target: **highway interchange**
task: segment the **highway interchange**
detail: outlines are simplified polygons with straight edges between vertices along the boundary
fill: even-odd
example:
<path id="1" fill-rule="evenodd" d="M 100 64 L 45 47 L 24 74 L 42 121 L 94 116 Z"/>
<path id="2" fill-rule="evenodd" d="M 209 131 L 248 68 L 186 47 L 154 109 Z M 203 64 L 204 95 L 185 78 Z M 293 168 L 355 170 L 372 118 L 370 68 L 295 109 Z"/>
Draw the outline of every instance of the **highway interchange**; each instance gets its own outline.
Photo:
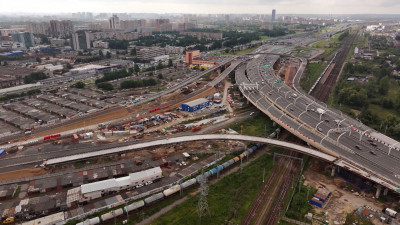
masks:
<path id="1" fill-rule="evenodd" d="M 381 184 L 389 188 L 394 190 L 399 187 L 400 155 L 398 151 L 392 151 L 389 156 L 389 147 L 360 133 L 368 134 L 362 130 L 365 126 L 360 127 L 358 121 L 354 125 L 354 120 L 350 119 L 344 115 L 326 107 L 325 103 L 316 102 L 315 99 L 282 83 L 277 82 L 278 78 L 272 68 L 280 56 L 272 55 L 263 55 L 259 54 L 236 71 L 236 81 L 245 97 L 261 110 L 286 129 L 315 147 L 349 162 L 359 168 L 365 169 L 370 174 L 366 176 L 374 175 L 382 179 Z M 320 111 L 325 113 L 321 114 L 317 112 L 318 107 Z M 300 73 L 296 77 L 298 83 Z M 272 48 L 273 53 L 277 48 Z M 334 121 L 340 121 L 338 124 Z M 260 52 L 264 51 L 259 49 Z"/>
<path id="2" fill-rule="evenodd" d="M 239 65 L 243 63 L 236 71 L 236 82 L 245 97 L 263 112 L 276 122 L 286 129 L 316 148 L 341 160 L 334 164 L 342 166 L 347 165 L 364 171 L 360 174 L 381 184 L 390 189 L 395 190 L 400 187 L 400 154 L 397 147 L 397 142 L 361 124 L 357 121 L 343 114 L 339 111 L 328 107 L 325 103 L 316 101 L 313 97 L 307 95 L 299 86 L 300 78 L 304 71 L 307 61 L 301 58 L 301 65 L 296 74 L 293 87 L 276 81 L 281 79 L 274 74 L 273 66 L 280 56 L 288 53 L 294 48 L 293 44 L 300 45 L 305 45 L 348 28 L 348 25 L 344 24 L 329 32 L 322 35 L 312 35 L 304 33 L 266 41 L 262 41 L 263 45 L 249 55 L 251 59 L 246 62 L 235 61 L 230 69 L 222 74 L 225 76 Z M 20 157 L 14 159 L 0 160 L 0 167 L 20 163 L 19 168 L 26 168 L 38 163 L 45 159 L 55 158 L 110 148 L 129 145 L 133 143 L 122 143 L 111 146 L 84 148 L 69 151 L 45 153 L 34 156 Z M 175 86 L 149 98 L 138 104 L 144 104 L 198 79 L 203 75 L 238 58 L 237 57 L 223 62 L 219 65 L 196 75 Z M 88 119 L 83 117 L 79 120 Z"/>

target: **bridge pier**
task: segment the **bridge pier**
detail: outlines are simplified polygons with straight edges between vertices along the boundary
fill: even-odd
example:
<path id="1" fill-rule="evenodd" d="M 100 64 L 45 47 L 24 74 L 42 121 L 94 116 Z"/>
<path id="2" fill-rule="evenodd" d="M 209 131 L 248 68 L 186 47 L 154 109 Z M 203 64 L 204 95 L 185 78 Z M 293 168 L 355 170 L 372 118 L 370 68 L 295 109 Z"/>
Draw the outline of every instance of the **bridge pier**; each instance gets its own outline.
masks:
<path id="1" fill-rule="evenodd" d="M 385 196 L 387 196 L 389 189 L 387 188 L 385 188 L 383 194 Z"/>
<path id="2" fill-rule="evenodd" d="M 334 165 L 333 164 L 331 172 L 331 176 L 334 177 L 335 175 L 336 166 Z"/>
<path id="3" fill-rule="evenodd" d="M 377 186 L 377 190 L 375 196 L 375 197 L 377 200 L 380 196 L 381 190 L 382 190 L 382 186 L 378 184 Z"/>

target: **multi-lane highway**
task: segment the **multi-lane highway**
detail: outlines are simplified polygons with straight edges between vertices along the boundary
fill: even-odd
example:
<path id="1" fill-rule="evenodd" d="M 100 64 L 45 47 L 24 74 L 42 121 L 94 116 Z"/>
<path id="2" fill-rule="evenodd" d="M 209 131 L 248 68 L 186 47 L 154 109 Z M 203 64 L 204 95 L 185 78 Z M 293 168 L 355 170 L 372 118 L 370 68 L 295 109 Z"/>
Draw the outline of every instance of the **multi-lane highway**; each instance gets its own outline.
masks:
<path id="1" fill-rule="evenodd" d="M 280 56 L 272 55 L 263 55 L 259 54 L 236 71 L 236 81 L 245 97 L 275 121 L 294 134 L 320 150 L 340 158 L 351 164 L 368 172 L 366 176 L 375 176 L 381 179 L 380 183 L 388 188 L 395 189 L 400 187 L 400 153 L 396 151 L 389 152 L 389 147 L 383 143 L 372 138 L 368 133 L 369 128 L 335 110 L 327 107 L 325 103 L 319 102 L 309 96 L 297 88 L 292 88 L 282 83 L 278 82 L 279 78 L 275 74 L 272 68 Z M 296 77 L 295 84 L 299 79 L 299 77 L 304 69 L 305 62 L 304 60 L 299 72 Z"/>

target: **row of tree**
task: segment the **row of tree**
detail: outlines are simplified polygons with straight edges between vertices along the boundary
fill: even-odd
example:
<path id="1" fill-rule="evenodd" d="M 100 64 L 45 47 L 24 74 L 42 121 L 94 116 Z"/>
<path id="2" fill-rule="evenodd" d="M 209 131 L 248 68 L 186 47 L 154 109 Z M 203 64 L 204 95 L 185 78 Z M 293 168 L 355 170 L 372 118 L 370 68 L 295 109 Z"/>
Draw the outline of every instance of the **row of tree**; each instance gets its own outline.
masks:
<path id="1" fill-rule="evenodd" d="M 124 78 L 132 75 L 133 71 L 132 69 L 127 71 L 126 69 L 124 69 L 120 70 L 111 72 L 104 73 L 104 76 L 101 78 L 96 79 L 95 82 L 97 84 L 108 81 Z"/>
<path id="2" fill-rule="evenodd" d="M 35 83 L 41 80 L 48 78 L 48 76 L 47 76 L 42 72 L 35 72 L 31 73 L 31 74 L 24 77 L 24 83 L 27 84 Z"/>
<path id="3" fill-rule="evenodd" d="M 35 90 L 31 90 L 27 92 L 23 92 L 18 94 L 19 93 L 13 94 L 8 94 L 4 96 L 2 96 L 0 97 L 0 101 L 6 101 L 12 99 L 28 96 L 39 94 L 41 93 L 41 90 L 37 89 L 33 89 Z"/>
<path id="4" fill-rule="evenodd" d="M 151 78 L 150 79 L 136 80 L 128 80 L 121 82 L 120 87 L 122 89 L 126 89 L 142 87 L 153 86 L 158 84 L 160 82 L 155 79 Z"/>

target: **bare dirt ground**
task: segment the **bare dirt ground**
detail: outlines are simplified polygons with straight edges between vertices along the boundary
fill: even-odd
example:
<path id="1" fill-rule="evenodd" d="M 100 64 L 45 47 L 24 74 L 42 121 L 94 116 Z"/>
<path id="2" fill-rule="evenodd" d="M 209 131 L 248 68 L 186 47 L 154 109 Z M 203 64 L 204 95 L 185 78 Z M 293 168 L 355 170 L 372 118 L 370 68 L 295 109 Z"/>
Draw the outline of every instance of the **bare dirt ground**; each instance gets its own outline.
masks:
<path id="1" fill-rule="evenodd" d="M 372 198 L 373 194 L 363 195 L 356 192 L 352 192 L 351 190 L 347 190 L 345 181 L 337 177 L 329 178 L 322 174 L 309 169 L 304 174 L 305 179 L 306 179 L 305 183 L 315 188 L 322 187 L 326 188 L 332 192 L 332 197 L 328 201 L 323 208 L 314 208 L 317 214 L 325 214 L 330 224 L 335 224 L 334 221 L 341 223 L 343 221 L 344 221 L 347 213 L 351 213 L 359 207 L 362 206 L 368 206 L 377 210 L 379 210 L 384 206 Z M 373 222 L 375 224 L 384 224 L 375 219 Z"/>
<path id="2" fill-rule="evenodd" d="M 64 131 L 76 129 L 87 126 L 95 125 L 109 121 L 115 120 L 119 118 L 125 117 L 130 115 L 134 115 L 144 110 L 153 108 L 160 105 L 165 104 L 171 101 L 177 100 L 181 100 L 186 95 L 178 93 L 180 92 L 178 91 L 164 96 L 159 100 L 151 102 L 152 103 L 136 106 L 133 108 L 122 108 L 116 111 L 107 114 L 101 115 L 82 121 L 77 122 L 63 126 L 41 132 L 31 135 L 30 138 L 35 138 L 62 132 Z M 191 101 L 196 99 L 202 97 L 215 93 L 216 89 L 214 88 L 209 88 L 203 92 L 191 98 L 184 101 L 185 102 Z M 158 113 L 165 112 L 175 108 L 180 107 L 183 102 L 182 101 L 164 110 L 159 111 L 155 112 Z M 205 84 L 200 84 L 199 87 L 200 88 Z M 27 138 L 20 138 L 21 141 Z"/>
<path id="3" fill-rule="evenodd" d="M 1 173 L 0 180 L 1 181 L 11 180 L 28 177 L 38 176 L 43 175 L 49 173 L 49 172 L 41 168 L 32 168 L 30 169 L 24 169 L 16 171 Z"/>

